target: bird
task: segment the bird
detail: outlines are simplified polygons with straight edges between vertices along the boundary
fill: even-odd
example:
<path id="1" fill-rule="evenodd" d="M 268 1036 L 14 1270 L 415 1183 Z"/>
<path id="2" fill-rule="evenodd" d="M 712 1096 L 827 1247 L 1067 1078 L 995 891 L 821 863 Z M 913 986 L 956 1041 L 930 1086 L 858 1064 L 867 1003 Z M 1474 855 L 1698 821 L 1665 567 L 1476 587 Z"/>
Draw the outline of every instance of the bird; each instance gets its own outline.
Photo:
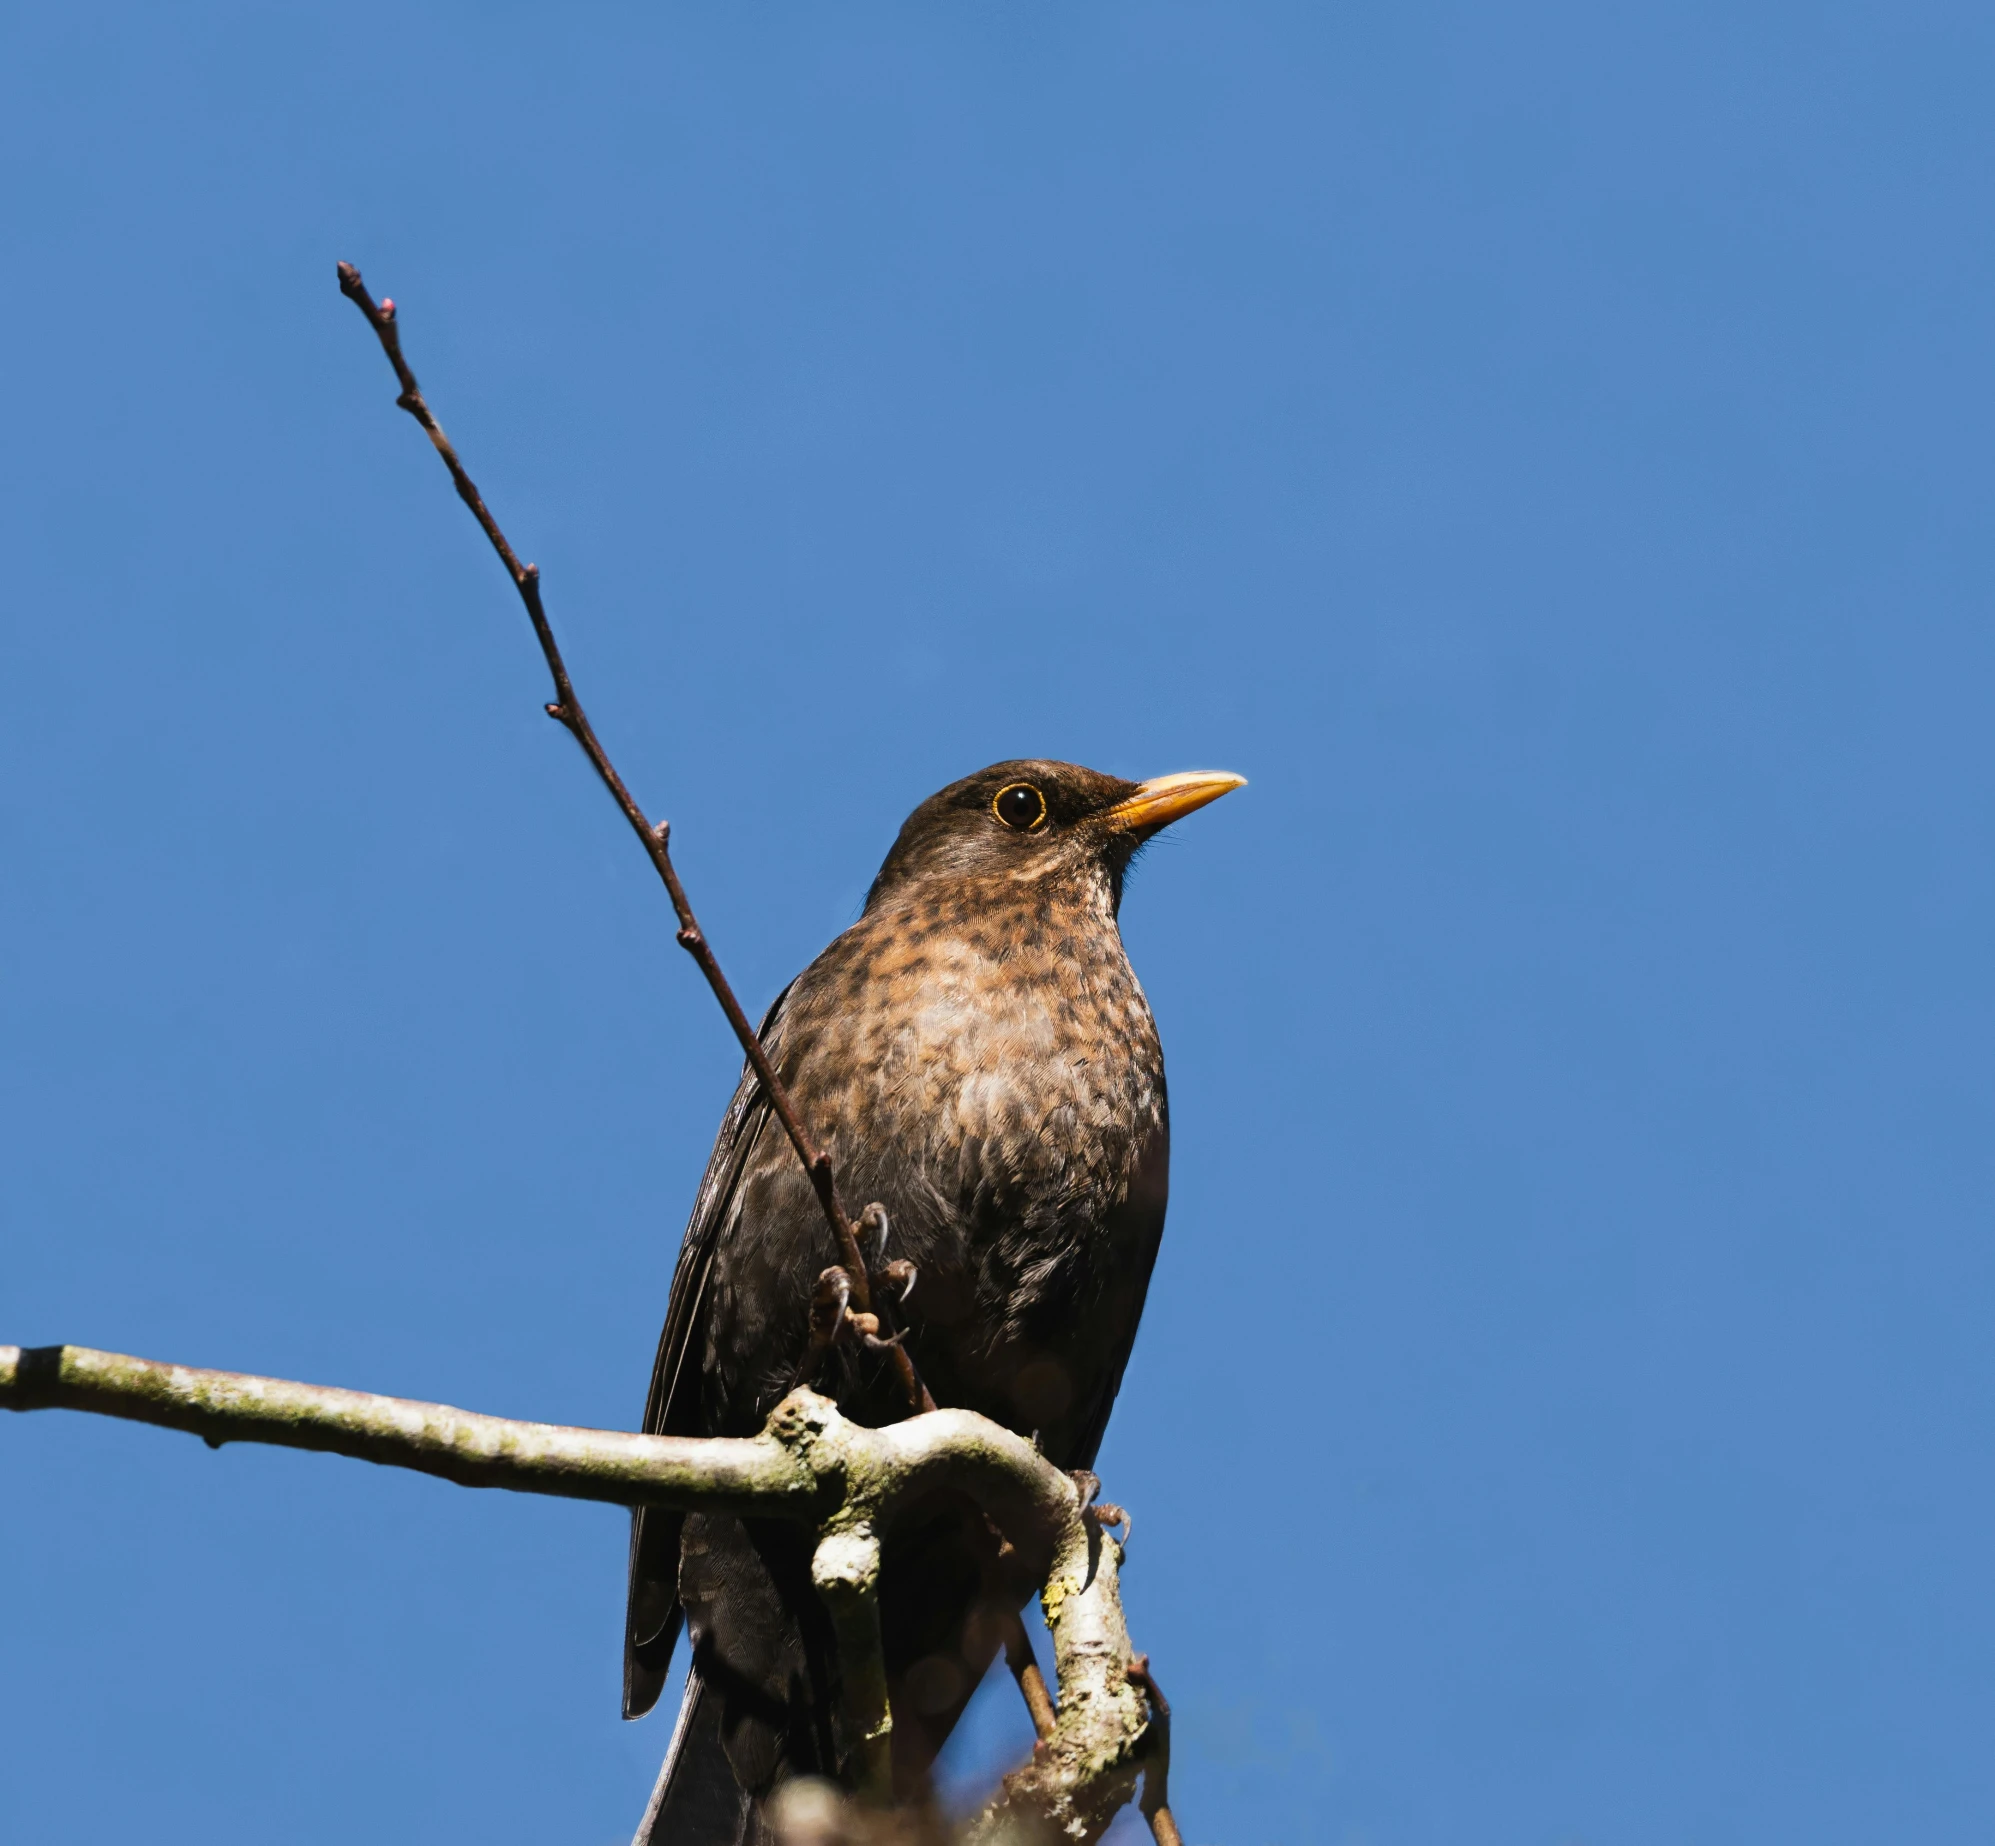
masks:
<path id="1" fill-rule="evenodd" d="M 897 1314 L 906 1351 L 937 1405 L 972 1409 L 1030 1438 L 1062 1469 L 1092 1466 L 1131 1351 L 1163 1230 L 1168 1190 L 1169 1116 L 1159 1033 L 1118 929 L 1125 876 L 1138 849 L 1173 822 L 1244 784 L 1237 774 L 1197 771 L 1133 782 L 1065 762 L 1013 759 L 953 782 L 912 810 L 877 873 L 858 917 L 776 998 L 759 1030 L 769 1060 L 809 1132 L 832 1158 L 843 1196 L 883 1207 L 886 1243 L 915 1279 Z M 623 1715 L 643 1716 L 660 1698 L 682 1624 L 693 1650 L 676 1729 L 634 1846 L 760 1846 L 771 1838 L 763 1804 L 790 1777 L 835 1774 L 836 1644 L 810 1581 L 810 1539 L 799 1526 L 645 1507 L 632 1514 Z M 723 1117 L 678 1256 L 641 1427 L 648 1434 L 751 1436 L 796 1383 L 810 1347 L 812 1291 L 839 1253 L 810 1182 L 750 1066 Z M 992 1614 L 1014 1613 L 1031 1589 L 998 1582 L 995 1537 L 973 1507 L 941 1500 L 904 1515 L 886 1541 L 881 1593 L 897 1794 L 911 1799 L 1000 1644 Z M 821 1359 L 815 1382 L 855 1421 L 878 1426 L 909 1413 L 903 1388 L 884 1355 L 847 1340 Z"/>

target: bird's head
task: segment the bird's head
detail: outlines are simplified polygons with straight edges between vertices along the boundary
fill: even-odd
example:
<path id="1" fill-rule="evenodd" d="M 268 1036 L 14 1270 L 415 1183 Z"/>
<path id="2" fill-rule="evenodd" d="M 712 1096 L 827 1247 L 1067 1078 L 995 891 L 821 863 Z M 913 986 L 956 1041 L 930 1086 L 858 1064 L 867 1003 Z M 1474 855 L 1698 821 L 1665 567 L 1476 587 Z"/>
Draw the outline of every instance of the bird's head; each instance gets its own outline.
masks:
<path id="1" fill-rule="evenodd" d="M 1105 878 L 1112 908 L 1119 900 L 1123 872 L 1137 849 L 1172 822 L 1244 784 L 1244 777 L 1224 772 L 1183 772 L 1136 783 L 1061 761 L 1018 760 L 996 764 L 948 786 L 919 805 L 904 824 L 868 895 L 869 907 L 883 895 L 934 879 L 1035 881 L 1077 876 Z"/>

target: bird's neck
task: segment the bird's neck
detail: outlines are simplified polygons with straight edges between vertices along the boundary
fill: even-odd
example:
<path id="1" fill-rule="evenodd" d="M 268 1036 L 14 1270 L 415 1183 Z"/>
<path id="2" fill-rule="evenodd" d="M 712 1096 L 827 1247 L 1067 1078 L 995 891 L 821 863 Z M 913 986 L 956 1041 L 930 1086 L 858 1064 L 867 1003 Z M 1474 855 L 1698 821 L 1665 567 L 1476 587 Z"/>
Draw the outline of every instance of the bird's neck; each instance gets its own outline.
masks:
<path id="1" fill-rule="evenodd" d="M 1030 920 L 1118 933 L 1119 879 L 1097 861 L 1084 864 L 928 880 L 910 880 L 875 895 L 867 911 L 884 923 L 896 918 L 936 920 L 947 915 L 992 922 L 1009 915 L 1023 924 Z"/>

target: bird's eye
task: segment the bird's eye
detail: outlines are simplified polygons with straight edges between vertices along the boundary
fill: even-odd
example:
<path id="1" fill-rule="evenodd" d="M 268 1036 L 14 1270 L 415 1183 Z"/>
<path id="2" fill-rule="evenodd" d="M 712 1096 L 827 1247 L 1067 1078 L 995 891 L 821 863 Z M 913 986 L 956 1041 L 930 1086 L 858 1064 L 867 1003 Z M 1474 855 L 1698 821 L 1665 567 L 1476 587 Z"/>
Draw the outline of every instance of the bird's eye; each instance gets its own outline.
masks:
<path id="1" fill-rule="evenodd" d="M 1020 783 L 1006 786 L 994 798 L 993 809 L 998 819 L 1010 828 L 1022 831 L 1031 830 L 1043 822 L 1046 816 L 1046 805 L 1040 790 L 1029 784 Z"/>

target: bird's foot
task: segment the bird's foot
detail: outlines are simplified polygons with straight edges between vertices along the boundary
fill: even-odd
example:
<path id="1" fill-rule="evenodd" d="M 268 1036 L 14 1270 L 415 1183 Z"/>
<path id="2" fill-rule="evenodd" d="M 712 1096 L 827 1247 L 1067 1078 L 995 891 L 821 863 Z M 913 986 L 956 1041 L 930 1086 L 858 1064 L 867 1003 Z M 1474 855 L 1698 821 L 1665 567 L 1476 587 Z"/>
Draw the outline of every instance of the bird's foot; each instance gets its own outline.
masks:
<path id="1" fill-rule="evenodd" d="M 1093 1470 L 1081 1469 L 1069 1471 L 1080 1498 L 1079 1513 L 1084 1520 L 1098 1532 L 1120 1527 L 1121 1531 L 1120 1543 L 1126 1547 L 1133 1527 L 1130 1515 L 1121 1505 L 1099 1500 L 1101 1482 Z"/>
<path id="2" fill-rule="evenodd" d="M 876 1201 L 868 1204 L 856 1224 L 860 1237 L 860 1247 L 873 1293 L 891 1296 L 898 1303 L 904 1303 L 913 1290 L 918 1272 L 913 1264 L 904 1259 L 886 1260 L 886 1250 L 890 1227 L 885 1207 Z"/>
<path id="3" fill-rule="evenodd" d="M 878 1270 L 883 1262 L 889 1229 L 888 1215 L 880 1202 L 874 1201 L 866 1206 L 859 1218 L 855 1227 L 859 1235 L 859 1246 L 869 1272 Z"/>
<path id="4" fill-rule="evenodd" d="M 852 1308 L 853 1281 L 846 1268 L 834 1264 L 821 1272 L 814 1289 L 809 1314 L 809 1340 L 791 1388 L 811 1383 L 825 1354 L 843 1338 L 853 1337 L 867 1350 L 883 1352 L 898 1348 L 906 1337 L 906 1329 L 885 1335 L 879 1314 Z M 903 1302 L 915 1283 L 914 1265 L 898 1260 L 887 1265 L 871 1279 L 882 1295 L 893 1291 Z"/>
<path id="5" fill-rule="evenodd" d="M 836 1342 L 843 1329 L 849 1310 L 851 1279 L 844 1267 L 831 1266 L 821 1272 L 814 1289 L 809 1312 L 809 1337 L 791 1389 L 811 1384 L 824 1355 Z"/>
<path id="6" fill-rule="evenodd" d="M 846 1326 L 868 1350 L 885 1351 L 899 1346 L 906 1337 L 905 1328 L 889 1336 L 881 1336 L 879 1318 L 876 1314 L 847 1311 Z"/>

